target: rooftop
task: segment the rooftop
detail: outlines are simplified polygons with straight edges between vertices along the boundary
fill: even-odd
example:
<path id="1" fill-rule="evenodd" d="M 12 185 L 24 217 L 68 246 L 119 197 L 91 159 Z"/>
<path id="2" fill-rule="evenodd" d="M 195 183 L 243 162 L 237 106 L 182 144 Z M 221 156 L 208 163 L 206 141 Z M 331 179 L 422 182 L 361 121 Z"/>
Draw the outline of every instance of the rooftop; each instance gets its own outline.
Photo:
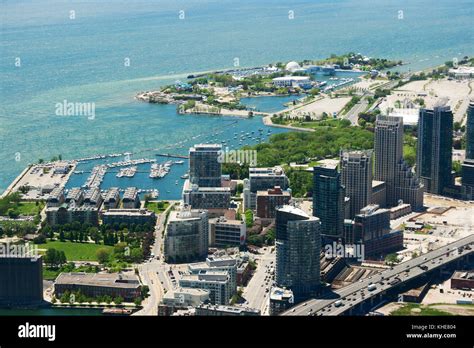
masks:
<path id="1" fill-rule="evenodd" d="M 88 273 L 79 272 L 75 273 L 61 273 L 56 279 L 55 284 L 76 284 L 94 286 L 103 286 L 121 288 L 136 288 L 140 286 L 139 282 L 138 277 L 129 275 L 125 275 L 118 273 Z"/>
<path id="2" fill-rule="evenodd" d="M 123 215 L 132 216 L 153 216 L 154 214 L 155 213 L 146 209 L 110 209 L 108 210 L 103 212 L 104 217 L 105 216 L 125 216 Z"/>
<path id="3" fill-rule="evenodd" d="M 135 200 L 138 194 L 138 191 L 136 187 L 128 187 L 125 191 L 123 196 L 123 200 Z"/>

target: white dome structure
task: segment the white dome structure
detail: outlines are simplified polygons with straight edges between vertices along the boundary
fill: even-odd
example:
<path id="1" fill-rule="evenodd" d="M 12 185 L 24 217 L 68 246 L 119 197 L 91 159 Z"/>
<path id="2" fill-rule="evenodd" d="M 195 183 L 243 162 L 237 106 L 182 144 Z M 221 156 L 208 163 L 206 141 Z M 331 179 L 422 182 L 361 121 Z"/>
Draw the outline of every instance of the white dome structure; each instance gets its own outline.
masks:
<path id="1" fill-rule="evenodd" d="M 286 71 L 293 72 L 297 71 L 301 69 L 301 67 L 297 62 L 293 61 L 292 61 L 288 63 L 285 68 Z"/>

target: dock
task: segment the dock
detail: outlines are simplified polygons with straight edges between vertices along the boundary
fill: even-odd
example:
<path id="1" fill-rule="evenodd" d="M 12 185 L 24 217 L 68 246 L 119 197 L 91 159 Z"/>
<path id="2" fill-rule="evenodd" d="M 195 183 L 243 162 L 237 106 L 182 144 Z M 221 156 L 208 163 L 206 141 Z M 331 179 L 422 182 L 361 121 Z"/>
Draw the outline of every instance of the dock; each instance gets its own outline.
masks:
<path id="1" fill-rule="evenodd" d="M 171 154 L 169 154 L 157 153 L 156 156 L 160 157 L 177 158 L 185 159 L 189 159 L 189 156 L 185 155 Z"/>

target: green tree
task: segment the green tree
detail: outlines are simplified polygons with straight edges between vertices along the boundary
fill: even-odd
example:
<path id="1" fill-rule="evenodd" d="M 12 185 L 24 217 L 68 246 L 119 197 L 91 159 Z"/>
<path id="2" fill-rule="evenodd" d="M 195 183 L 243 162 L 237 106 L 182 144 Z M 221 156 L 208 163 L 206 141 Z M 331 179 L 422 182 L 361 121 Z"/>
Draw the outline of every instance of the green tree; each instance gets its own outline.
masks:
<path id="1" fill-rule="evenodd" d="M 398 258 L 397 254 L 393 253 L 386 255 L 385 259 L 385 263 L 388 265 L 392 265 L 396 263 L 398 263 L 401 261 Z"/>
<path id="2" fill-rule="evenodd" d="M 43 259 L 45 264 L 50 265 L 50 267 L 57 267 L 59 263 L 59 253 L 56 249 L 52 248 L 49 249 L 48 248 Z"/>
<path id="3" fill-rule="evenodd" d="M 110 253 L 108 249 L 104 248 L 101 248 L 96 251 L 96 255 L 97 259 L 100 264 L 104 264 L 108 261 L 110 257 Z"/>
<path id="4" fill-rule="evenodd" d="M 252 210 L 248 209 L 245 212 L 245 220 L 247 228 L 251 228 L 252 227 L 254 222 L 253 219 L 253 214 Z"/>

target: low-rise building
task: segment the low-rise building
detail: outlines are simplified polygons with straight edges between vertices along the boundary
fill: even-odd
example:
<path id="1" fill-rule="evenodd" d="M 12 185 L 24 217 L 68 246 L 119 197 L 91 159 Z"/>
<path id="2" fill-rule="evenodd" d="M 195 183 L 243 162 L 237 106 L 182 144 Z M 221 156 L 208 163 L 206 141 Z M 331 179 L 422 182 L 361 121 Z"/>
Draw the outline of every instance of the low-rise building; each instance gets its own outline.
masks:
<path id="1" fill-rule="evenodd" d="M 365 257 L 375 257 L 381 255 L 385 255 L 389 253 L 398 251 L 403 249 L 403 231 L 393 231 L 383 235 L 370 240 L 364 241 L 365 251 Z"/>
<path id="2" fill-rule="evenodd" d="M 125 190 L 122 200 L 123 208 L 126 209 L 131 209 L 140 208 L 140 200 L 137 188 L 135 187 L 130 187 Z"/>
<path id="3" fill-rule="evenodd" d="M 227 271 L 221 271 L 209 270 L 207 271 L 201 271 L 197 274 L 184 275 L 179 281 L 179 286 L 186 288 L 195 288 L 209 290 L 210 294 L 210 302 L 213 304 L 227 305 L 232 295 L 230 283 L 230 277 Z"/>
<path id="4" fill-rule="evenodd" d="M 164 294 L 161 305 L 170 307 L 179 308 L 191 306 L 194 307 L 198 306 L 209 301 L 209 297 L 210 291 L 202 289 L 186 288 L 178 288 L 169 291 Z"/>
<path id="5" fill-rule="evenodd" d="M 104 209 L 112 209 L 117 208 L 120 202 L 120 193 L 118 188 L 117 187 L 113 187 L 108 189 L 105 195 L 104 202 Z"/>
<path id="6" fill-rule="evenodd" d="M 88 206 L 99 207 L 100 207 L 103 201 L 103 198 L 101 194 L 100 189 L 96 187 L 89 190 L 85 193 L 84 198 L 83 204 Z"/>
<path id="7" fill-rule="evenodd" d="M 238 259 L 228 256 L 223 256 L 219 257 L 211 256 L 205 259 L 207 261 L 188 265 L 188 270 L 190 274 L 200 274 L 201 272 L 216 271 L 220 271 L 227 272 L 229 276 L 229 288 L 232 296 L 237 290 L 237 277 Z"/>
<path id="8" fill-rule="evenodd" d="M 474 270 L 469 270 L 471 271 L 455 271 L 452 277 L 451 278 L 451 288 L 454 289 L 474 289 Z"/>
<path id="9" fill-rule="evenodd" d="M 84 205 L 82 206 L 75 206 L 73 202 L 69 207 L 65 202 L 61 206 L 53 207 L 46 207 L 46 220 L 50 226 L 61 225 L 74 222 L 78 222 L 81 224 L 88 223 L 94 226 L 97 226 L 99 222 L 99 211 L 97 207 Z"/>
<path id="10" fill-rule="evenodd" d="M 84 193 L 82 189 L 80 188 L 71 188 L 67 193 L 65 201 L 68 204 L 73 204 L 77 206 L 79 206 L 83 203 L 84 197 Z"/>
<path id="11" fill-rule="evenodd" d="M 244 221 L 240 220 L 231 220 L 224 217 L 221 217 L 209 220 L 209 245 L 212 246 L 221 247 L 225 248 L 228 247 L 244 245 L 246 238 L 246 225 Z"/>
<path id="12" fill-rule="evenodd" d="M 66 291 L 73 292 L 77 292 L 79 291 L 86 296 L 91 297 L 105 296 L 106 295 L 113 297 L 122 297 L 125 301 L 130 302 L 141 296 L 141 286 L 138 277 L 134 275 L 125 275 L 118 273 L 61 273 L 56 279 L 54 286 L 55 296 L 58 298 L 63 295 Z"/>
<path id="13" fill-rule="evenodd" d="M 409 221 L 405 223 L 405 230 L 410 231 L 417 232 L 415 231 L 420 231 L 424 228 L 424 224 L 423 222 L 415 221 Z"/>
<path id="14" fill-rule="evenodd" d="M 397 219 L 401 217 L 409 214 L 412 212 L 411 205 L 409 204 L 401 204 L 399 205 L 394 207 L 390 209 L 390 219 L 392 220 Z"/>
<path id="15" fill-rule="evenodd" d="M 299 87 L 305 89 L 309 89 L 312 87 L 312 83 L 310 77 L 308 76 L 282 76 L 284 77 L 279 77 L 275 78 L 272 80 L 273 84 L 277 87 Z"/>
<path id="16" fill-rule="evenodd" d="M 270 297 L 269 301 L 270 305 L 269 308 L 269 312 L 271 316 L 275 316 L 285 311 L 294 305 L 294 296 L 292 291 L 288 289 L 285 289 L 277 287 L 272 287 L 270 293 Z"/>
<path id="17" fill-rule="evenodd" d="M 277 166 L 275 167 L 253 168 L 249 168 L 249 178 L 244 180 L 243 198 L 244 210 L 250 209 L 255 210 L 256 208 L 257 192 L 272 189 L 277 186 L 286 191 L 289 187 L 289 181 L 282 167 Z"/>
<path id="18" fill-rule="evenodd" d="M 288 191 L 284 191 L 278 186 L 274 187 L 265 191 L 257 191 L 256 198 L 256 216 L 262 219 L 274 219 L 275 217 L 277 208 L 290 203 L 291 197 L 291 193 Z"/>
<path id="19" fill-rule="evenodd" d="M 198 316 L 260 316 L 260 310 L 255 309 L 251 308 L 232 306 L 217 305 L 207 304 L 203 304 L 195 308 L 196 310 L 195 315 Z"/>
<path id="20" fill-rule="evenodd" d="M 64 189 L 60 187 L 55 187 L 51 192 L 48 197 L 47 200 L 47 207 L 58 207 L 60 206 L 64 203 L 65 199 L 64 193 Z"/>
<path id="21" fill-rule="evenodd" d="M 103 224 L 107 224 L 111 225 L 116 224 L 121 224 L 123 223 L 129 225 L 135 224 L 138 225 L 149 224 L 152 226 L 154 226 L 156 222 L 156 217 L 155 213 L 146 209 L 109 209 L 101 213 L 102 220 Z"/>

